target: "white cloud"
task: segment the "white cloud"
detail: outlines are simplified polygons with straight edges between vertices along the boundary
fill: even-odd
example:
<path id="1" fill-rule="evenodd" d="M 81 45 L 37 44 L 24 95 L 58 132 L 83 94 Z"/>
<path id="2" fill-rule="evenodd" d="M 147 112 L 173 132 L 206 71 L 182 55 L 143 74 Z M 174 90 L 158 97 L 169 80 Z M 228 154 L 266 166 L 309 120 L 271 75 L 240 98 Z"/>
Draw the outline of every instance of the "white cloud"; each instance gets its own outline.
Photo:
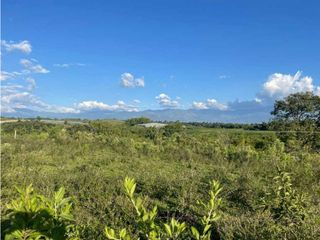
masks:
<path id="1" fill-rule="evenodd" d="M 9 84 L 5 85 L 1 85 L 0 89 L 1 91 L 1 96 L 4 96 L 5 95 L 19 92 L 19 90 L 24 89 L 24 86 L 17 84 Z"/>
<path id="2" fill-rule="evenodd" d="M 256 97 L 255 99 L 254 97 L 254 101 L 258 103 L 261 103 L 262 101 L 262 99 Z"/>
<path id="3" fill-rule="evenodd" d="M 124 101 L 119 101 L 115 104 L 113 105 L 109 105 L 105 103 L 96 101 L 83 101 L 77 105 L 77 108 L 80 110 L 88 111 L 89 110 L 97 110 L 116 111 L 121 111 L 134 112 L 138 111 L 138 109 L 131 105 L 127 105 Z"/>
<path id="4" fill-rule="evenodd" d="M 65 113 L 80 113 L 80 110 L 74 108 L 68 107 L 54 106 L 54 108 L 53 106 L 54 112 Z"/>
<path id="5" fill-rule="evenodd" d="M 0 74 L 0 80 L 3 81 L 8 80 L 13 78 L 15 76 L 13 74 L 5 71 L 1 71 Z"/>
<path id="6" fill-rule="evenodd" d="M 1 44 L 7 52 L 8 51 L 12 51 L 16 50 L 21 51 L 28 54 L 31 53 L 32 49 L 32 47 L 30 43 L 26 40 L 16 43 L 12 42 L 13 41 L 8 42 L 4 40 L 1 40 Z"/>
<path id="7" fill-rule="evenodd" d="M 0 74 L 0 80 L 3 81 L 17 78 L 19 76 L 23 74 L 19 72 L 11 72 L 1 71 Z"/>
<path id="8" fill-rule="evenodd" d="M 20 72 L 11 72 L 1 71 L 0 80 L 7 80 L 16 79 L 19 77 L 24 77 L 18 80 L 25 80 L 25 85 L 16 84 L 12 84 L 10 80 L 10 82 L 6 82 L 0 86 L 1 94 L 1 113 L 5 113 L 14 112 L 19 108 L 24 108 L 39 111 L 44 111 L 60 113 L 79 113 L 81 110 L 70 107 L 58 106 L 45 103 L 36 96 L 31 93 L 36 86 L 36 81 L 29 74 L 36 73 L 48 73 L 49 71 L 39 64 L 37 60 L 31 57 L 30 60 L 26 59 L 21 59 L 20 63 L 25 69 Z M 26 53 L 30 53 L 32 49 L 30 43 L 27 41 L 23 41 L 19 43 L 15 43 L 11 42 L 1 41 L 1 46 L 7 51 L 19 50 Z"/>
<path id="9" fill-rule="evenodd" d="M 220 74 L 219 79 L 223 79 L 230 78 L 226 75 L 221 75 Z"/>
<path id="10" fill-rule="evenodd" d="M 24 73 L 41 73 L 46 74 L 44 73 L 49 73 L 49 70 L 48 70 L 39 64 L 37 64 L 35 59 L 30 60 L 26 59 L 21 59 L 20 62 L 21 65 L 25 67 Z"/>
<path id="11" fill-rule="evenodd" d="M 39 107 L 41 108 L 46 106 L 46 104 L 45 104 L 36 97 L 28 92 L 11 92 L 13 93 L 6 94 L 1 96 L 1 105 L 4 106 L 9 109 L 20 108 L 26 108 L 30 106 L 33 107 Z"/>
<path id="12" fill-rule="evenodd" d="M 27 89 L 30 91 L 34 90 L 36 87 L 36 83 L 35 79 L 34 79 L 30 77 L 29 76 L 26 80 L 26 81 L 28 84 Z"/>
<path id="13" fill-rule="evenodd" d="M 61 63 L 63 64 L 56 63 L 58 64 L 53 64 L 54 67 L 67 68 L 74 66 L 78 66 L 83 67 L 81 66 L 86 66 L 86 64 L 82 63 Z"/>
<path id="14" fill-rule="evenodd" d="M 163 93 L 162 93 L 157 96 L 156 95 L 156 99 L 157 99 L 159 104 L 163 107 L 172 108 L 178 107 L 179 106 L 179 102 L 175 100 L 173 100 L 167 95 Z"/>
<path id="15" fill-rule="evenodd" d="M 52 105 L 46 103 L 42 101 L 36 96 L 29 92 L 31 87 L 30 85 L 26 87 L 21 85 L 14 84 L 1 86 L 1 113 L 6 113 L 15 112 L 15 109 L 24 108 L 39 111 L 43 111 L 61 113 L 77 113 L 81 112 L 78 109 L 67 107 Z M 30 78 L 26 80 L 31 84 L 35 84 L 35 80 Z"/>
<path id="16" fill-rule="evenodd" d="M 136 104 L 140 104 L 142 102 L 140 100 L 136 99 L 135 99 L 132 101 Z"/>
<path id="17" fill-rule="evenodd" d="M 192 104 L 192 108 L 195 109 L 199 110 L 208 109 L 207 105 L 203 102 L 198 102 L 194 101 Z"/>
<path id="18" fill-rule="evenodd" d="M 227 105 L 220 103 L 216 100 L 214 99 L 208 99 L 207 102 L 207 106 L 210 108 L 221 110 L 226 110 L 228 108 Z"/>
<path id="19" fill-rule="evenodd" d="M 0 112 L 3 113 L 12 113 L 16 112 L 14 109 L 8 106 L 5 106 L 1 104 L 0 108 Z"/>
<path id="20" fill-rule="evenodd" d="M 268 80 L 263 84 L 263 94 L 267 96 L 268 97 L 273 97 L 277 98 L 281 97 L 285 97 L 293 93 L 300 92 L 312 91 L 317 90 L 317 87 L 313 85 L 313 80 L 312 78 L 308 76 L 302 77 L 302 73 L 303 72 L 299 71 L 294 75 L 278 73 L 275 73 L 269 76 Z"/>
<path id="21" fill-rule="evenodd" d="M 207 101 L 205 102 L 193 102 L 192 107 L 194 109 L 199 109 L 197 110 L 204 109 L 215 109 L 223 111 L 228 109 L 228 106 L 226 104 L 220 103 L 217 100 L 213 99 L 207 99 Z"/>
<path id="22" fill-rule="evenodd" d="M 78 104 L 78 108 L 82 110 L 90 110 L 94 109 L 107 110 L 111 110 L 111 106 L 108 105 L 102 102 L 94 101 L 84 101 Z"/>
<path id="23" fill-rule="evenodd" d="M 144 78 L 137 78 L 135 79 L 133 75 L 130 73 L 123 73 L 121 76 L 121 80 L 120 82 L 123 87 L 129 88 L 144 87 L 145 85 Z"/>

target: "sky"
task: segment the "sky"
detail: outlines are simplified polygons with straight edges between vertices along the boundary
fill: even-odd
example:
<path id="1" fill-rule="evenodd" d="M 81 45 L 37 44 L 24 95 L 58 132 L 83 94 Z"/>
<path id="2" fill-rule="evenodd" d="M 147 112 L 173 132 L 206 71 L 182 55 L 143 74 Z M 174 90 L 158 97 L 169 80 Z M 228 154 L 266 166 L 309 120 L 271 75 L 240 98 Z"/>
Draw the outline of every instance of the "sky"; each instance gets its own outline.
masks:
<path id="1" fill-rule="evenodd" d="M 111 1 L 97 0 L 93 1 L 75 0 L 8 0 L 2 1 L 1 12 L 1 113 L 12 112 L 25 108 L 41 111 L 75 113 L 92 110 L 111 111 L 140 111 L 148 109 L 211 109 L 226 111 L 237 107 L 238 103 L 266 104 L 295 92 L 304 91 L 312 91 L 316 94 L 320 94 L 320 2 L 316 0 L 271 0 L 267 1 L 245 0 L 240 1 L 228 0 L 150 0 L 131 1 L 117 0 Z"/>

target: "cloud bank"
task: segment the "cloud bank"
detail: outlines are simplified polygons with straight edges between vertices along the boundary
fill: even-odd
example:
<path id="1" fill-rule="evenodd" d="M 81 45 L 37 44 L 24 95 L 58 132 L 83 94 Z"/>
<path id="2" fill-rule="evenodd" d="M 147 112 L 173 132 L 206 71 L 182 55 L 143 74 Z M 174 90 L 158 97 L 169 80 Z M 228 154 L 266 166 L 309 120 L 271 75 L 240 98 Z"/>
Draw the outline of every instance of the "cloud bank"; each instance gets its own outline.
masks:
<path id="1" fill-rule="evenodd" d="M 228 109 L 228 106 L 226 104 L 220 103 L 217 100 L 213 99 L 207 99 L 207 101 L 205 102 L 198 102 L 194 101 L 192 104 L 192 108 L 195 109 L 199 110 L 208 109 L 215 109 L 219 110 L 224 111 Z"/>

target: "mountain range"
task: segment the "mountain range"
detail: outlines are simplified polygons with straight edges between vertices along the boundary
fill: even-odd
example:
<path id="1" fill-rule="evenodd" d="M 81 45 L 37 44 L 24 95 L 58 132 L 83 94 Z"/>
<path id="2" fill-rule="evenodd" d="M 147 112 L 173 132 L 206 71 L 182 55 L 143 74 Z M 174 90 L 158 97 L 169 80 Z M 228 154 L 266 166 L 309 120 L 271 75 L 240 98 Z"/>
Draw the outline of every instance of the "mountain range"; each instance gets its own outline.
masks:
<path id="1" fill-rule="evenodd" d="M 95 119 L 116 119 L 123 120 L 131 118 L 143 116 L 151 119 L 154 121 L 171 121 L 194 122 L 212 122 L 235 123 L 257 123 L 269 121 L 271 117 L 270 113 L 272 109 L 272 106 L 265 106 L 254 109 L 252 107 L 248 108 L 241 108 L 231 109 L 223 111 L 214 109 L 204 109 L 200 110 L 192 109 L 172 109 L 150 110 L 141 111 L 137 112 L 92 110 L 88 111 L 83 111 L 79 113 L 63 113 L 39 111 L 24 108 L 14 109 L 15 112 L 3 114 L 3 117 L 30 118 L 34 118 L 38 116 L 44 118 L 63 118 Z"/>

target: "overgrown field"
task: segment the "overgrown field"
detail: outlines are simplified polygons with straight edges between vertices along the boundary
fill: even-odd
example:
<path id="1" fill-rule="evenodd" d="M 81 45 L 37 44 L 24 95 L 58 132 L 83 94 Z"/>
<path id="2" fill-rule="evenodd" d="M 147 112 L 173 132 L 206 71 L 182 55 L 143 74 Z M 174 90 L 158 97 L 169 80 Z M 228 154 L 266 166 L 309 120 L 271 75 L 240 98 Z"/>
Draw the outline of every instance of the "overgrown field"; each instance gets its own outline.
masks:
<path id="1" fill-rule="evenodd" d="M 146 207 L 158 206 L 157 221 L 169 222 L 172 217 L 191 226 L 201 226 L 202 207 L 197 204 L 197 200 L 207 201 L 211 180 L 217 180 L 223 189 L 220 193 L 222 201 L 219 211 L 221 217 L 213 223 L 211 239 L 320 239 L 320 154 L 292 140 L 288 143 L 280 141 L 276 132 L 212 129 L 192 126 L 182 127 L 170 125 L 162 129 L 157 129 L 132 126 L 120 121 L 93 121 L 83 125 L 57 125 L 35 121 L 8 123 L 2 125 L 1 163 L 2 184 L 1 215 L 7 214 L 6 204 L 18 196 L 14 186 L 24 188 L 31 184 L 37 193 L 50 197 L 61 187 L 65 187 L 66 195 L 72 197 L 74 221 L 80 239 L 106 239 L 104 228 L 108 226 L 116 230 L 126 228 L 134 240 L 138 236 L 134 209 L 123 189 L 123 182 L 126 177 L 134 178 L 137 182 L 136 193 L 141 196 Z M 191 231 L 187 230 L 181 235 L 180 239 L 193 239 Z M 6 226 L 2 222 L 2 237 Z M 16 129 L 18 138 L 13 138 Z"/>

